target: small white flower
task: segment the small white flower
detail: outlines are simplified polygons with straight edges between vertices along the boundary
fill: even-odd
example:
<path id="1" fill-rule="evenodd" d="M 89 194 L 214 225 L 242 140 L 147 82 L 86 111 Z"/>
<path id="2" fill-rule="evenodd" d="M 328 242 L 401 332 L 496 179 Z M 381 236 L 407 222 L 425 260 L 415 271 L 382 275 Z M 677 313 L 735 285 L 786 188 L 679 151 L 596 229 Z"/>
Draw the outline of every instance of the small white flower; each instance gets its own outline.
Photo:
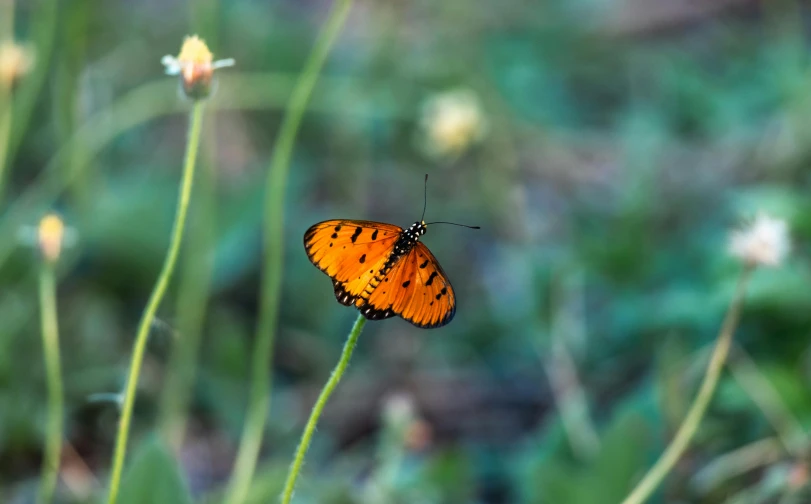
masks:
<path id="1" fill-rule="evenodd" d="M 790 250 L 790 242 L 787 223 L 783 220 L 774 218 L 763 213 L 759 213 L 752 223 L 743 229 L 732 232 L 729 243 L 729 250 L 731 254 L 750 266 L 776 266 L 780 265 Z"/>
<path id="2" fill-rule="evenodd" d="M 382 415 L 386 423 L 393 426 L 405 426 L 415 419 L 416 415 L 414 401 L 412 396 L 406 393 L 401 392 L 392 394 L 384 399 L 383 410 Z"/>
<path id="3" fill-rule="evenodd" d="M 478 98 L 472 90 L 464 89 L 458 89 L 433 96 L 424 103 L 422 111 L 421 124 L 425 138 L 425 147 L 429 155 L 440 157 L 452 157 L 460 155 L 473 144 L 481 140 L 487 132 L 487 122 Z"/>

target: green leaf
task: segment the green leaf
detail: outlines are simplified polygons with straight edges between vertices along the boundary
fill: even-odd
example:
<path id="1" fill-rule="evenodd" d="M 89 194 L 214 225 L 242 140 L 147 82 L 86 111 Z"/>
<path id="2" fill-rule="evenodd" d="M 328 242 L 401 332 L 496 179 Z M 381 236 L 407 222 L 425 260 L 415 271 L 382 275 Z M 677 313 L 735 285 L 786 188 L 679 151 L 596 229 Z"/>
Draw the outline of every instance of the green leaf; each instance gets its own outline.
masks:
<path id="1" fill-rule="evenodd" d="M 192 499 L 189 491 L 174 460 L 158 436 L 150 436 L 137 449 L 132 459 L 129 469 L 125 472 L 121 486 L 119 504 L 151 504 L 155 503 L 170 504 L 191 504 Z"/>

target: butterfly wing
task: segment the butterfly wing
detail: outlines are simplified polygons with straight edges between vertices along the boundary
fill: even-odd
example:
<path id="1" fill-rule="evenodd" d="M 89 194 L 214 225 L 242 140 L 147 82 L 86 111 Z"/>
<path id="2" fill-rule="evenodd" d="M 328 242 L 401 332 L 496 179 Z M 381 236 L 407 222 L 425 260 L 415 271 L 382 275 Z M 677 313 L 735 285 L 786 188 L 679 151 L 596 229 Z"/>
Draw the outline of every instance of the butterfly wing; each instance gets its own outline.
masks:
<path id="1" fill-rule="evenodd" d="M 328 220 L 311 226 L 304 235 L 304 245 L 308 256 L 313 264 L 332 278 L 336 297 L 339 302 L 348 306 L 354 305 L 388 260 L 396 242 L 403 230 L 398 226 L 379 222 L 355 220 Z"/>
<path id="2" fill-rule="evenodd" d="M 365 302 L 359 308 L 362 314 L 368 308 L 372 314 L 396 314 L 416 326 L 423 328 L 430 328 L 443 326 L 451 321 L 456 311 L 455 296 L 450 281 L 434 256 L 424 244 L 417 242 L 412 249 L 395 263 Z"/>

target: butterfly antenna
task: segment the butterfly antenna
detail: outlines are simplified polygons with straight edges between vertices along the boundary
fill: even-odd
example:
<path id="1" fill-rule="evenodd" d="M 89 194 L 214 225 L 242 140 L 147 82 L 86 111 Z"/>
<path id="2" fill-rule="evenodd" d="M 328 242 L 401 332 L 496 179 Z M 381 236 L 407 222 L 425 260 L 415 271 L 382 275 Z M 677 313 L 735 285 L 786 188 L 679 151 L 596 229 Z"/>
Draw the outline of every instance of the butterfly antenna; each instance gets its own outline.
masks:
<path id="1" fill-rule="evenodd" d="M 426 223 L 426 227 L 427 225 L 438 224 L 447 224 L 474 229 L 481 229 L 481 227 L 479 226 L 471 226 L 457 223 L 441 221 L 435 221 L 437 222 Z"/>
<path id="2" fill-rule="evenodd" d="M 427 206 L 427 185 L 428 175 L 426 172 L 425 176 L 424 193 L 424 207 L 422 215 L 420 219 L 420 223 L 424 221 L 424 217 Z"/>
<path id="3" fill-rule="evenodd" d="M 472 226 L 461 224 L 449 222 L 441 221 L 435 221 L 437 222 L 428 223 L 425 225 L 434 224 L 447 224 L 474 229 L 482 229 L 478 226 Z M 423 222 L 424 217 L 427 205 L 427 186 L 428 174 L 425 174 L 424 202 L 424 207 L 422 216 L 419 222 Z"/>

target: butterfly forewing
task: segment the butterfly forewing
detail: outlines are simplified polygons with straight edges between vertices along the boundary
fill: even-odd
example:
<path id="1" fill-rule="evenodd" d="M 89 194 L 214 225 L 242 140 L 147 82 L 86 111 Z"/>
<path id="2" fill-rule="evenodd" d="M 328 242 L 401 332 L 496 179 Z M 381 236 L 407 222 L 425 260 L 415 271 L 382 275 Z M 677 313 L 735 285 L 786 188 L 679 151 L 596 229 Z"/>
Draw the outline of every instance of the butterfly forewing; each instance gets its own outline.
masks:
<path id="1" fill-rule="evenodd" d="M 402 230 L 399 226 L 371 221 L 349 220 L 329 220 L 311 226 L 304 235 L 304 245 L 310 261 L 332 278 L 336 296 L 342 304 L 352 305 L 373 281 L 375 276 L 384 266 Z"/>
<path id="2" fill-rule="evenodd" d="M 449 280 L 436 259 L 423 243 L 418 243 L 392 266 L 379 285 L 360 308 L 363 313 L 363 308 L 370 307 L 378 312 L 384 313 L 388 310 L 417 326 L 426 328 L 442 326 L 450 322 L 455 313 L 455 295 Z"/>

